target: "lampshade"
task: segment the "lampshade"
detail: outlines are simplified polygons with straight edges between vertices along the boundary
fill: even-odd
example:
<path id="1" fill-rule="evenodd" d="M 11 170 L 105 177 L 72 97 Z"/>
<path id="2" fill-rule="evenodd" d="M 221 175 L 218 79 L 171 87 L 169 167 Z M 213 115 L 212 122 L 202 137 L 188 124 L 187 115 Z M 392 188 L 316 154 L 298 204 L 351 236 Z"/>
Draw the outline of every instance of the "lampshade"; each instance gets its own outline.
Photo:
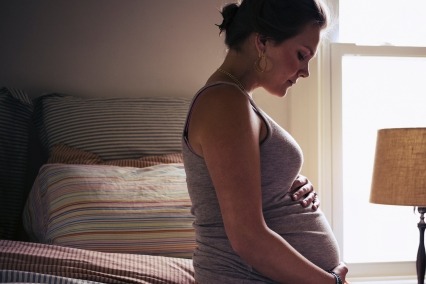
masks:
<path id="1" fill-rule="evenodd" d="M 394 128 L 392 129 L 382 129 L 378 131 L 370 200 L 373 203 L 395 205 L 404 205 L 426 207 L 426 128 Z"/>

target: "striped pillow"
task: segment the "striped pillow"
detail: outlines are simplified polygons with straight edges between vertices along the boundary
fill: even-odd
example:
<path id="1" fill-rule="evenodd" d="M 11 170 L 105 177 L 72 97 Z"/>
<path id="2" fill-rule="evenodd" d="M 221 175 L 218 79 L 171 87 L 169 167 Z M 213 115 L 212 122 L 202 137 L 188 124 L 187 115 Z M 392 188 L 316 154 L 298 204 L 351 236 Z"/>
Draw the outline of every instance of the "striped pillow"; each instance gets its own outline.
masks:
<path id="1" fill-rule="evenodd" d="M 183 164 L 165 164 L 143 168 L 137 168 L 91 165 L 46 164 L 42 167 L 30 194 L 24 212 L 24 225 L 34 241 L 70 247 L 107 252 L 132 253 L 191 258 L 195 245 L 195 234 L 192 226 L 193 218 L 190 211 L 191 204 L 187 189 Z"/>
<path id="2" fill-rule="evenodd" d="M 160 155 L 152 155 L 146 156 L 136 159 L 129 159 L 113 160 L 105 161 L 101 159 L 98 155 L 62 144 L 58 144 L 53 146 L 53 147 L 48 160 L 47 163 L 78 164 L 93 165 L 107 165 L 127 167 L 139 167 L 139 168 L 152 166 L 160 164 L 175 163 L 183 163 L 183 157 L 181 152 L 177 153 L 164 154 Z"/>
<path id="3" fill-rule="evenodd" d="M 181 152 L 181 134 L 189 104 L 191 99 L 160 97 L 125 98 L 100 98 L 86 99 L 68 95 L 50 94 L 37 99 L 35 108 L 36 120 L 42 143 L 47 153 L 51 152 L 53 146 L 60 143 L 97 154 L 104 160 L 131 159 L 138 158 L 145 155 L 156 155 L 177 152 Z"/>
<path id="4" fill-rule="evenodd" d="M 25 200 L 27 191 L 27 181 L 29 162 L 29 142 L 31 119 L 33 109 L 32 102 L 25 93 L 19 90 L 10 88 L 1 88 L 0 91 L 0 192 L 0 239 L 16 239 L 21 223 L 21 214 Z"/>
<path id="5" fill-rule="evenodd" d="M 116 160 L 106 161 L 101 164 L 108 165 L 126 167 L 137 167 L 139 168 L 148 167 L 161 164 L 178 163 L 183 163 L 183 157 L 182 153 L 169 153 L 171 154 L 155 155 L 145 156 L 138 159 L 128 159 Z"/>
<path id="6" fill-rule="evenodd" d="M 74 164 L 80 164 L 93 165 L 100 164 L 104 161 L 96 154 L 92 153 L 62 144 L 57 144 L 52 147 L 47 163 L 51 163 Z"/>

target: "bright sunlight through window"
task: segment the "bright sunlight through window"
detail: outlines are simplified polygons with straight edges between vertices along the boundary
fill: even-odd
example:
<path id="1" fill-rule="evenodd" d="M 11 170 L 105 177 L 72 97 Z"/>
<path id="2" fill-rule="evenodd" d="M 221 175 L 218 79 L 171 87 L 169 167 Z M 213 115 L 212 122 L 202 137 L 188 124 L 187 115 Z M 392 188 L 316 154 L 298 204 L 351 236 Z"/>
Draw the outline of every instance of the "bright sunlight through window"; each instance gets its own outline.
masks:
<path id="1" fill-rule="evenodd" d="M 426 46 L 426 25 L 425 21 L 426 17 L 426 0 L 339 0 L 339 41 L 359 44 L 376 45 L 422 46 Z"/>
<path id="2" fill-rule="evenodd" d="M 345 262 L 354 263 L 415 261 L 419 240 L 419 232 L 417 226 L 419 214 L 410 207 L 370 204 L 369 198 L 377 130 L 383 128 L 414 127 L 426 127 L 426 57 L 426 0 L 339 0 L 339 43 L 356 43 L 356 47 L 350 55 L 343 55 L 341 62 L 342 81 L 341 86 L 342 142 L 343 182 L 342 186 L 343 206 L 343 254 Z M 391 45 L 403 47 L 401 53 L 385 56 Z M 374 47 L 378 56 L 372 56 L 363 52 L 362 45 Z M 425 47 L 417 54 L 413 54 L 408 51 L 410 46 Z"/>
<path id="3" fill-rule="evenodd" d="M 426 71 L 426 58 L 422 58 L 345 56 L 342 61 L 342 113 L 343 151 L 344 225 L 344 253 L 345 261 L 354 263 L 363 262 L 409 261 L 415 260 L 419 237 L 419 233 L 416 225 L 419 220 L 419 216 L 413 213 L 413 207 L 405 207 L 369 204 L 369 196 L 377 130 L 381 128 L 414 127 L 426 127 L 426 99 L 424 82 Z"/>

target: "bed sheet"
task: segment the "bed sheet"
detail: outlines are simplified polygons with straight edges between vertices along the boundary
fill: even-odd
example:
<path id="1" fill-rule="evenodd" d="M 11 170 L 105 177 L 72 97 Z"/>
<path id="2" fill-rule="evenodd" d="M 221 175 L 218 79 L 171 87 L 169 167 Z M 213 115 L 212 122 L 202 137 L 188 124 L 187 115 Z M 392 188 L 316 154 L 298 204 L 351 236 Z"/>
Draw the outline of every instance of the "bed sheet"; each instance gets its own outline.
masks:
<path id="1" fill-rule="evenodd" d="M 188 259 L 146 255 L 110 253 L 99 252 L 59 246 L 35 243 L 4 240 L 0 240 L 0 283 L 83 283 L 177 283 L 195 283 L 193 276 L 192 260 Z"/>

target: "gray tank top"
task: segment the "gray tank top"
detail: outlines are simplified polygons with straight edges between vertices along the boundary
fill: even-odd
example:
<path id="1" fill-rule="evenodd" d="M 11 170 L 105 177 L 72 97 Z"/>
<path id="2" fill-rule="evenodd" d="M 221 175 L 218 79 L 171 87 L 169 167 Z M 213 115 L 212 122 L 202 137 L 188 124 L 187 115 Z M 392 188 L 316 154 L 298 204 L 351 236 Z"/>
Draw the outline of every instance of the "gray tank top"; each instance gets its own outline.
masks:
<path id="1" fill-rule="evenodd" d="M 325 270 L 329 270 L 338 265 L 340 261 L 338 245 L 327 221 L 320 210 L 313 212 L 311 208 L 303 208 L 298 202 L 291 199 L 289 192 L 291 185 L 299 173 L 303 162 L 303 157 L 301 149 L 292 136 L 258 108 L 250 96 L 246 94 L 254 110 L 266 123 L 268 134 L 264 141 L 260 145 L 262 198 L 263 212 L 266 223 L 271 229 L 279 234 L 297 250 L 309 260 Z M 197 247 L 193 255 L 193 259 L 196 281 L 203 284 L 214 283 L 275 283 L 258 273 L 248 265 L 234 252 L 226 235 L 217 197 L 204 160 L 192 150 L 187 138 L 188 126 L 191 118 L 192 108 L 205 89 L 220 84 L 235 84 L 224 82 L 218 82 L 203 87 L 194 97 L 190 107 L 183 135 L 182 148 L 188 189 L 192 204 L 192 212 L 195 217 L 194 226 L 196 234 Z"/>

